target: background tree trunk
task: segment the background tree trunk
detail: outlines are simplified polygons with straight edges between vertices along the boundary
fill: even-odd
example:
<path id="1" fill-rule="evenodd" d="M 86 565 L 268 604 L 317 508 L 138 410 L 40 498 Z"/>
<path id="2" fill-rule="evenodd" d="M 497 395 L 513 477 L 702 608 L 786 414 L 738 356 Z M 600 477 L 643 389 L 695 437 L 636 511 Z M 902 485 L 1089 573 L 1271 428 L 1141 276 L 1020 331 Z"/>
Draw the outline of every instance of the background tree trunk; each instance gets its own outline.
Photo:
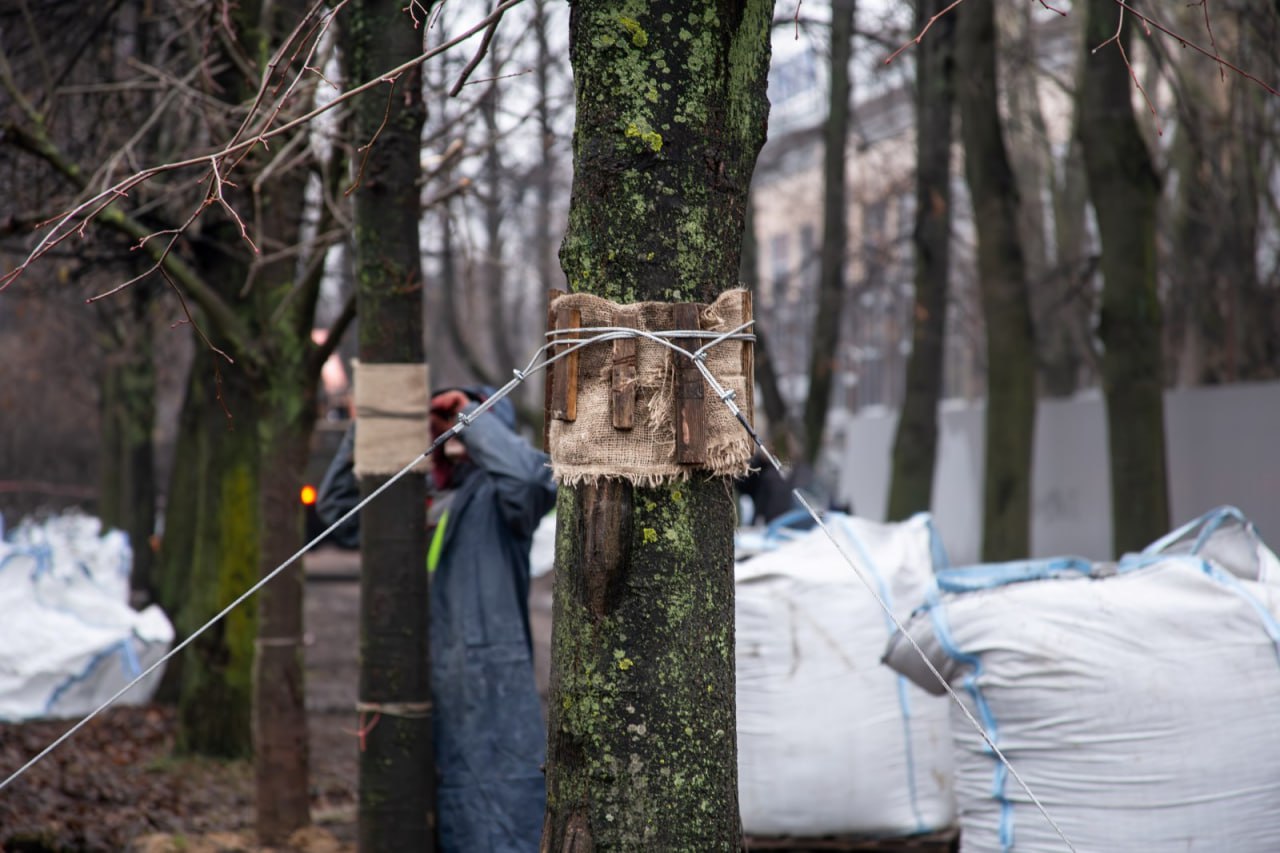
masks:
<path id="1" fill-rule="evenodd" d="M 319 263 L 313 280 L 298 281 L 296 258 L 286 257 L 257 267 L 253 293 L 261 306 L 258 317 L 278 315 L 271 339 L 269 366 L 258 383 L 260 424 L 258 511 L 264 533 L 259 554 L 259 575 L 264 577 L 290 558 L 303 544 L 303 514 L 299 496 L 310 452 L 310 441 L 317 415 L 317 383 L 323 359 L 309 345 L 297 346 L 298 342 L 309 342 L 319 288 Z M 303 622 L 304 562 L 296 561 L 259 592 L 259 632 L 255 658 L 254 729 L 256 788 L 256 827 L 261 843 L 284 844 L 292 832 L 310 823 L 309 750 L 305 704 Z M 290 246 L 300 242 L 300 213 L 305 209 L 305 171 L 295 169 L 274 180 L 262 219 L 265 231 Z"/>
<path id="2" fill-rule="evenodd" d="M 552 0 L 534 0 L 533 32 L 537 47 L 537 65 L 534 72 L 537 82 L 538 100 L 536 111 L 539 136 L 539 159 L 534 178 L 535 201 L 532 248 L 535 254 L 539 294 L 563 287 L 563 276 L 556 263 L 552 230 L 553 216 L 553 200 L 558 181 L 558 160 L 555 149 L 556 137 L 551 100 L 550 70 L 554 61 L 548 38 L 547 4 Z M 530 425 L 535 436 L 545 436 L 544 412 L 539 404 L 531 413 L 534 417 Z M 534 399 L 543 400 L 544 385 Z M 549 377 L 543 375 L 543 382 L 549 381 Z"/>
<path id="3" fill-rule="evenodd" d="M 100 405 L 102 450 L 99 477 L 99 515 L 104 525 L 127 532 L 133 554 L 130 586 L 138 603 L 155 601 L 156 595 L 152 575 L 153 555 L 151 538 L 156 528 L 155 466 L 152 433 L 155 425 L 156 383 L 151 308 L 156 295 L 153 287 L 140 284 L 121 296 L 123 310 L 106 307 L 104 322 L 111 327 L 109 351 L 103 370 Z"/>
<path id="4" fill-rule="evenodd" d="M 1119 10 L 1107 0 L 1088 0 L 1086 6 L 1085 65 L 1080 93 L 1080 133 L 1088 183 L 1102 243 L 1101 266 L 1104 278 L 1099 334 L 1103 344 L 1102 377 L 1108 415 L 1114 549 L 1117 554 L 1140 549 L 1167 531 L 1169 522 L 1164 428 L 1160 306 L 1157 292 L 1156 223 L 1160 185 L 1131 106 L 1132 82 L 1119 46 L 1129 44 L 1129 21 L 1119 35 L 1119 43 L 1088 53 L 1114 35 Z"/>
<path id="5" fill-rule="evenodd" d="M 821 452 L 844 309 L 847 229 L 846 147 L 850 117 L 850 63 L 856 0 L 832 0 L 829 109 L 824 131 L 823 236 L 820 277 L 810 353 L 809 386 L 804 412 L 805 460 L 811 468 Z"/>
<path id="6" fill-rule="evenodd" d="M 197 346 L 181 419 L 184 430 L 178 444 L 179 455 L 170 486 L 161 561 L 168 591 L 161 603 L 173 614 L 177 636 L 185 639 L 255 582 L 260 534 L 256 495 L 258 488 L 256 410 L 249 378 L 203 346 Z M 179 726 L 176 743 L 177 752 L 225 758 L 248 758 L 252 750 L 251 716 L 252 674 L 258 602 L 252 598 L 202 635 L 171 663 L 177 685 Z"/>
<path id="7" fill-rule="evenodd" d="M 799 443 L 795 427 L 780 389 L 778 377 L 766 343 L 766 334 L 758 320 L 753 329 L 756 339 L 754 346 L 756 379 L 760 389 L 759 399 L 765 418 L 766 440 L 771 451 L 784 460 L 794 460 Z M 763 304 L 759 301 L 758 246 L 754 225 L 754 201 L 749 197 L 744 224 L 744 233 L 739 278 L 743 286 L 757 295 L 755 305 L 758 312 Z M 756 426 L 761 424 L 757 415 Z"/>
<path id="8" fill-rule="evenodd" d="M 1025 558 L 1030 550 L 1031 471 L 1035 417 L 1035 357 L 1025 265 L 1018 229 L 1019 195 L 1002 134 L 998 109 L 994 0 L 970 0 L 957 10 L 958 69 L 957 102 L 961 114 L 967 181 L 972 199 L 978 240 L 977 263 L 986 326 L 988 386 L 986 414 L 982 556 L 986 561 Z"/>
<path id="9" fill-rule="evenodd" d="M 1051 138 L 1043 108 L 1044 98 L 1040 88 L 1042 47 L 1037 30 L 1037 18 L 1029 5 L 1001 0 L 997 4 L 998 36 L 1002 44 L 997 68 L 1003 82 L 1007 105 L 1006 131 L 1012 169 L 1020 190 L 1019 224 L 1027 276 L 1037 358 L 1038 387 L 1041 394 L 1060 397 L 1074 393 L 1080 383 L 1080 373 L 1086 362 L 1080 345 L 1087 342 L 1081 330 L 1087 328 L 1087 311 L 1081 316 L 1080 306 L 1088 304 L 1073 286 L 1079 258 L 1078 246 L 1083 235 L 1083 195 L 1073 186 L 1074 196 L 1064 192 L 1061 206 L 1046 205 L 1046 192 L 1056 191 Z M 1054 242 L 1049 238 L 1055 225 L 1048 213 L 1057 209 L 1070 221 L 1058 234 L 1065 232 L 1069 239 L 1057 246 L 1058 254 L 1072 260 L 1052 262 Z M 1082 184 L 1078 159 L 1069 150 L 1063 158 L 1063 184 Z M 1073 230 L 1081 236 L 1070 239 Z"/>
<path id="10" fill-rule="evenodd" d="M 386 91 L 371 92 L 356 101 L 352 131 L 354 143 L 362 146 L 377 135 L 355 192 L 355 257 L 360 321 L 359 354 L 363 363 L 424 363 L 422 280 L 418 240 L 420 138 L 425 118 L 420 71 L 415 68 L 396 80 L 394 95 L 388 100 Z M 361 529 L 361 666 L 359 698 L 362 703 L 429 703 L 429 608 L 426 565 L 424 477 L 411 475 L 402 478 L 362 513 Z M 360 757 L 359 846 L 366 853 L 434 850 L 434 766 L 430 715 L 361 715 L 367 732 Z M 358 0 L 351 7 L 344 39 L 347 80 L 367 80 L 419 54 L 422 42 L 399 0 Z M 386 477 L 360 477 L 361 494 L 367 495 L 385 482 Z M 422 431 L 424 449 L 430 439 L 425 421 Z"/>
<path id="11" fill-rule="evenodd" d="M 255 667 L 254 718 L 256 789 L 256 826 L 260 842 L 281 845 L 293 831 L 310 823 L 309 749 L 305 698 L 303 630 L 304 571 L 301 560 L 273 579 L 259 594 L 259 628 Z M 309 455 L 309 442 L 315 418 L 314 380 L 292 385 L 293 400 L 277 400 L 278 414 L 264 419 L 259 510 L 264 529 L 277 531 L 275 536 L 264 536 L 258 564 L 263 575 L 283 563 L 301 547 L 303 517 L 297 493 Z"/>
<path id="12" fill-rule="evenodd" d="M 914 299 L 912 348 L 906 369 L 905 395 L 895 437 L 887 515 L 890 520 L 904 519 L 915 513 L 930 510 L 938 436 L 938 406 L 943 390 L 945 328 L 950 266 L 951 194 L 950 188 L 954 90 L 955 16 L 948 14 L 939 19 L 916 48 L 916 197 L 914 237 Z M 945 6 L 939 0 L 917 0 L 916 27 L 921 28 Z"/>
<path id="13" fill-rule="evenodd" d="M 729 481 L 695 476 L 690 481 L 646 490 L 612 479 L 597 486 L 559 489 L 557 559 L 548 752 L 548 808 L 541 850 L 738 850 L 733 612 L 733 499 Z M 574 179 L 570 215 L 560 257 L 571 288 L 619 300 L 709 301 L 736 282 L 751 174 L 767 125 L 766 87 L 772 2 L 758 0 L 737 4 L 654 2 L 640 9 L 619 0 L 574 3 L 571 13 L 570 50 L 577 90 Z"/>

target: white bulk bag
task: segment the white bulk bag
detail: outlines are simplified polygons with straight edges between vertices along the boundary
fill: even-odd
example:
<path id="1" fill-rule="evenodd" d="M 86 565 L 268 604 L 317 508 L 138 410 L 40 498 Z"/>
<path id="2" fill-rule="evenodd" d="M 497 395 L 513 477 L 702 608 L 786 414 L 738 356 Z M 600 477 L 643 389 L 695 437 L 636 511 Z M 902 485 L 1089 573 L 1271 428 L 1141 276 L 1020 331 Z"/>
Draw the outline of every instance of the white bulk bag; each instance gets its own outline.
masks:
<path id="1" fill-rule="evenodd" d="M 0 641 L 0 720 L 13 721 L 32 718 L 81 716 L 95 709 L 167 653 L 174 638 L 173 627 L 161 609 L 154 604 L 139 613 L 127 604 L 131 558 L 127 537 L 115 530 L 101 536 L 99 520 L 73 513 L 40 522 L 25 522 L 10 535 L 10 541 L 0 540 Z M 148 702 L 163 673 L 162 666 L 123 696 L 120 704 Z"/>
<path id="2" fill-rule="evenodd" d="M 927 695 L 880 663 L 892 624 L 825 533 L 816 529 L 736 566 L 736 624 L 739 796 L 743 828 L 750 835 L 820 836 L 834 834 L 900 835 L 948 827 L 954 817 L 948 714 L 945 701 Z M 905 619 L 945 558 L 928 517 L 923 514 L 901 524 L 880 524 L 832 513 L 825 523 L 864 570 L 900 619 Z"/>
<path id="3" fill-rule="evenodd" d="M 1109 565 L 1071 559 L 974 567 L 939 573 L 937 593 L 906 627 L 1080 853 L 1276 853 L 1280 841 L 1280 666 L 1276 644 L 1280 637 L 1280 588 L 1240 578 L 1199 556 L 1152 554 Z M 956 786 L 963 853 L 1060 853 L 1068 848 L 960 712 L 953 707 L 952 727 L 956 748 Z M 900 634 L 891 642 L 886 662 L 928 690 L 941 690 Z"/>
<path id="4" fill-rule="evenodd" d="M 1144 549 L 1143 554 L 1186 554 L 1202 557 L 1220 566 L 1239 578 L 1280 584 L 1280 559 L 1264 542 L 1253 524 L 1237 507 L 1221 506 L 1182 526 Z"/>

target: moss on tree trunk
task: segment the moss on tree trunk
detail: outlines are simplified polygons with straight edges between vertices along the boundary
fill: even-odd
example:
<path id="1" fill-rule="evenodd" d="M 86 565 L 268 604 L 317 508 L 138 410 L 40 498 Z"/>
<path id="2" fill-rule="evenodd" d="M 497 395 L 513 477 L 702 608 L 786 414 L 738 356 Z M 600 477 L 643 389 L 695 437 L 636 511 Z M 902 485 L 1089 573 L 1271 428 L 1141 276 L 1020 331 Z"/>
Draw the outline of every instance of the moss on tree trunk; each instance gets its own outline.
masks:
<path id="1" fill-rule="evenodd" d="M 166 516 L 166 533 L 161 560 L 171 590 L 178 638 L 188 637 L 256 581 L 260 532 L 257 505 L 258 476 L 254 394 L 244 373 L 213 362 L 220 357 L 203 348 L 196 350 L 181 423 L 192 432 L 178 441 L 183 455 L 177 458 Z M 249 600 L 196 639 L 180 658 L 175 659 L 179 708 L 178 752 L 231 758 L 249 757 L 252 747 L 250 717 L 254 647 L 257 625 L 257 602 Z"/>
<path id="2" fill-rule="evenodd" d="M 392 99 L 382 90 L 365 95 L 355 103 L 351 138 L 360 144 L 377 137 L 360 172 L 355 198 L 355 257 L 360 319 L 359 356 L 365 364 L 423 364 L 422 277 L 418 245 L 420 140 L 425 114 L 418 68 L 400 75 Z M 360 702 L 373 704 L 407 703 L 429 706 L 430 690 L 425 523 L 425 484 L 422 476 L 404 476 L 361 514 L 361 643 Z M 434 846 L 434 769 L 430 715 L 382 715 L 368 733 L 359 763 L 359 847 L 367 853 L 433 850 Z M 351 7 L 343 42 L 348 80 L 367 80 L 419 54 L 422 40 L 399 0 L 357 0 Z M 364 496 L 385 483 L 386 476 L 361 476 L 360 490 Z M 422 436 L 424 449 L 430 437 L 424 422 Z"/>
<path id="3" fill-rule="evenodd" d="M 542 850 L 737 850 L 739 843 L 734 706 L 732 500 L 728 481 L 697 476 L 687 483 L 643 490 L 618 481 L 560 491 L 548 776 L 548 805 Z M 571 288 L 621 301 L 708 301 L 736 283 L 748 187 L 768 117 L 765 96 L 772 4 L 630 2 L 576 2 L 571 11 L 570 51 L 576 79 L 575 173 L 569 223 L 560 258 Z"/>

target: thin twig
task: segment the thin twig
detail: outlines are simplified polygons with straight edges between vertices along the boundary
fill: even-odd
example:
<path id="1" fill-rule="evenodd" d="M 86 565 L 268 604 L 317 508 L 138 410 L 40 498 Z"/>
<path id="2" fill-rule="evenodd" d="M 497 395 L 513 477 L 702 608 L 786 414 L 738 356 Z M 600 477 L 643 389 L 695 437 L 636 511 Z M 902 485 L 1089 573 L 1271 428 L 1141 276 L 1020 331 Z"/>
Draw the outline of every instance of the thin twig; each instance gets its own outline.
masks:
<path id="1" fill-rule="evenodd" d="M 385 81 L 413 68 L 467 40 L 487 27 L 509 9 L 519 4 L 524 0 L 506 0 L 491 13 L 464 32 L 380 75 L 289 121 L 252 138 L 226 145 L 218 151 L 164 164 L 140 171 L 113 186 L 99 192 L 62 214 L 49 232 L 44 235 L 21 263 L 0 278 L 0 292 L 12 284 L 37 260 L 81 229 L 127 189 L 149 180 L 160 174 L 206 164 L 213 158 L 222 159 L 245 151 L 306 124 L 351 99 L 367 92 Z"/>
<path id="2" fill-rule="evenodd" d="M 1117 47 L 1135 85 L 1143 97 L 1154 119 L 1157 135 L 1163 136 L 1163 127 L 1161 121 L 1154 104 L 1140 80 L 1124 48 L 1123 43 L 1117 41 Z"/>
<path id="3" fill-rule="evenodd" d="M 107 291 L 86 299 L 86 303 L 92 303 L 113 295 L 156 272 L 165 272 L 165 265 L 175 245 L 185 231 L 204 209 L 212 203 L 212 198 L 206 198 L 181 227 L 151 233 L 141 238 L 133 248 L 136 250 L 146 248 L 154 237 L 164 234 L 172 234 L 171 238 L 162 250 L 152 252 L 153 265 L 143 272 Z"/>
<path id="4" fill-rule="evenodd" d="M 898 48 L 884 60 L 885 66 L 889 64 L 908 48 L 912 46 L 918 46 L 926 34 L 937 21 L 949 13 L 963 2 L 963 0 L 954 0 L 947 7 L 930 17 L 923 27 L 915 37 Z"/>
<path id="5" fill-rule="evenodd" d="M 224 193 L 224 186 L 235 186 L 237 185 L 225 179 L 219 172 L 217 158 L 210 158 L 212 181 L 210 188 L 210 195 L 225 209 L 228 214 L 239 227 L 242 238 L 248 243 L 255 255 L 261 252 L 252 239 L 244 222 L 234 208 L 226 199 Z"/>
<path id="6" fill-rule="evenodd" d="M 410 0 L 409 4 L 405 7 L 402 11 L 408 14 L 413 24 L 414 29 L 418 29 L 422 23 L 417 16 L 420 9 L 422 11 L 424 21 L 428 18 L 430 11 L 428 7 L 423 5 L 419 0 Z"/>
<path id="7" fill-rule="evenodd" d="M 380 125 L 366 144 L 356 150 L 363 155 L 352 183 L 344 192 L 344 196 L 350 196 L 361 184 L 371 151 L 374 144 L 388 123 L 393 102 L 397 77 L 392 77 L 385 80 L 389 85 L 387 100 Z"/>
<path id="8" fill-rule="evenodd" d="M 1210 45 L 1213 49 L 1215 58 L 1220 61 L 1221 57 L 1213 30 L 1208 5 L 1208 0 L 1194 0 L 1189 5 L 1193 6 L 1198 5 L 1202 8 L 1205 26 L 1210 41 Z M 1220 79 L 1225 82 L 1225 77 L 1226 71 L 1220 62 L 1219 67 Z"/>
<path id="9" fill-rule="evenodd" d="M 483 59 L 487 52 L 502 16 L 499 12 L 485 31 L 480 45 L 475 54 L 464 68 L 459 77 L 450 91 L 450 97 L 457 97 L 471 74 Z"/>
<path id="10" fill-rule="evenodd" d="M 234 359 L 227 353 L 215 345 L 211 341 L 195 320 L 182 292 L 166 270 L 160 270 L 162 276 L 176 295 L 186 317 L 186 321 L 200 337 L 213 353 L 223 358 L 230 364 L 235 364 Z"/>
<path id="11" fill-rule="evenodd" d="M 519 77 L 534 73 L 534 69 L 528 68 L 521 71 L 500 75 L 472 80 L 467 81 L 464 85 L 478 85 L 486 83 L 492 83 L 497 81 Z"/>
<path id="12" fill-rule="evenodd" d="M 298 85 L 306 76 L 306 66 L 310 64 L 320 43 L 336 15 L 348 0 L 340 0 L 327 15 L 322 18 L 320 30 L 312 44 L 302 68 L 296 75 L 284 93 L 279 96 L 257 132 L 250 140 L 261 139 L 264 148 L 269 148 L 265 133 L 275 121 Z M 270 80 L 283 57 L 307 22 L 324 1 L 319 0 L 286 39 L 270 61 L 263 77 L 257 97 L 247 116 L 231 141 L 236 142 L 252 122 L 268 88 Z M 241 151 L 230 169 L 236 168 L 252 151 L 253 145 Z"/>
<path id="13" fill-rule="evenodd" d="M 1154 29 L 1175 40 L 1185 48 L 1190 48 L 1243 78 L 1256 84 L 1270 94 L 1280 96 L 1280 91 L 1239 67 L 1180 35 L 1171 29 L 1138 11 L 1123 0 L 1111 0 L 1120 8 L 1138 18 L 1146 27 Z"/>

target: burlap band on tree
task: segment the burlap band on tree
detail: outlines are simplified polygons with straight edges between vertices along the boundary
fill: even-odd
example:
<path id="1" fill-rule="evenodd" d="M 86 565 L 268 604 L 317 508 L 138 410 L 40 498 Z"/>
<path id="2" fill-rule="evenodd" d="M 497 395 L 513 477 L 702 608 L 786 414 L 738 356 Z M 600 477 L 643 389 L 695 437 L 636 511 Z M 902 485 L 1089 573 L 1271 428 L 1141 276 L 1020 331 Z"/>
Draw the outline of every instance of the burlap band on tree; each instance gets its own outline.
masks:
<path id="1" fill-rule="evenodd" d="M 692 360 L 650 339 L 640 337 L 589 344 L 552 365 L 547 378 L 547 440 L 555 478 L 563 485 L 581 485 L 616 477 L 647 488 L 690 477 L 694 473 L 736 476 L 746 474 L 753 447 L 748 433 L 708 384 Z M 752 319 L 750 292 L 738 289 L 723 292 L 713 304 L 648 302 L 622 305 L 588 294 L 552 291 L 547 320 L 557 339 L 594 337 L 593 328 L 622 327 L 656 332 L 679 329 L 726 333 Z M 728 390 L 749 421 L 752 417 L 753 352 L 750 340 L 726 340 L 707 350 L 705 363 L 715 380 Z M 674 341 L 687 351 L 697 350 L 715 335 Z"/>
<path id="2" fill-rule="evenodd" d="M 354 470 L 357 477 L 390 475 L 397 473 L 426 449 L 431 441 L 428 417 L 429 399 L 427 366 L 422 363 L 365 363 L 356 361 L 354 377 L 354 392 L 356 419 Z M 428 458 L 414 467 L 415 471 L 426 472 L 430 467 Z"/>

